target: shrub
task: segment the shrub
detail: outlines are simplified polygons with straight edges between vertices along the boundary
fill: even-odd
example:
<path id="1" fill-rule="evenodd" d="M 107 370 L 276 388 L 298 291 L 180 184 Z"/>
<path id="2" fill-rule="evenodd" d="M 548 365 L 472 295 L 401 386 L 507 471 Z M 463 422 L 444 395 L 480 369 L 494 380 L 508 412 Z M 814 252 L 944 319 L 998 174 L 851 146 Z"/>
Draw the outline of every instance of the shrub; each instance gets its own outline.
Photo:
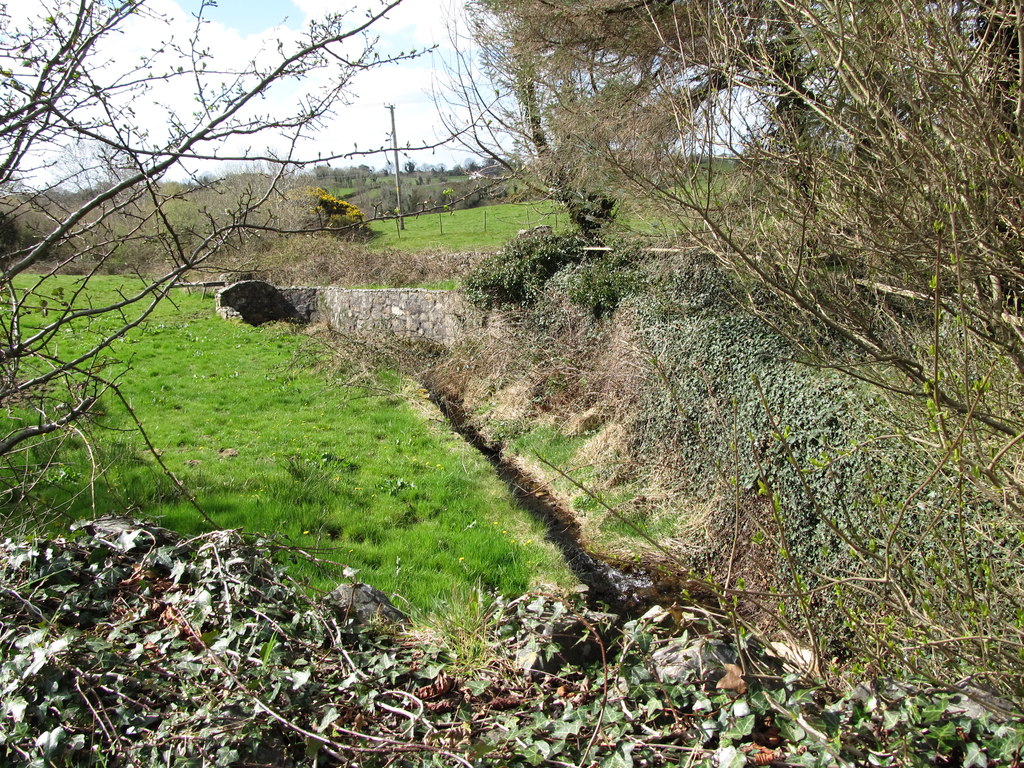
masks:
<path id="1" fill-rule="evenodd" d="M 372 248 L 364 242 L 340 242 L 331 234 L 317 233 L 309 236 L 282 236 L 269 240 L 266 250 L 256 258 L 256 263 L 271 282 L 286 285 L 341 285 L 351 287 L 376 287 L 436 286 L 449 281 L 458 281 L 469 271 L 476 259 L 475 255 L 443 253 L 410 253 L 387 248 Z M 239 261 L 235 265 L 245 267 L 250 263 Z"/>
<path id="2" fill-rule="evenodd" d="M 612 250 L 602 253 L 598 258 L 583 263 L 567 271 L 566 284 L 568 297 L 575 305 L 588 309 L 596 319 L 608 315 L 616 309 L 622 300 L 637 292 L 644 282 L 637 266 L 642 260 L 641 250 L 635 246 L 613 246 Z"/>
<path id="3" fill-rule="evenodd" d="M 563 267 L 584 261 L 586 241 L 576 234 L 531 237 L 509 241 L 499 253 L 485 260 L 467 277 L 464 288 L 468 300 L 478 307 L 489 309 L 507 306 L 528 306 L 534 304 L 542 294 L 545 284 Z"/>
<path id="4" fill-rule="evenodd" d="M 19 235 L 17 224 L 13 216 L 0 210 L 0 255 L 3 255 L 14 249 L 18 243 Z"/>
<path id="5" fill-rule="evenodd" d="M 335 234 L 348 237 L 369 235 L 369 230 L 365 222 L 365 216 L 359 208 L 332 195 L 322 188 L 309 188 L 301 191 L 300 200 L 306 209 L 302 221 L 304 227 L 329 229 Z"/>

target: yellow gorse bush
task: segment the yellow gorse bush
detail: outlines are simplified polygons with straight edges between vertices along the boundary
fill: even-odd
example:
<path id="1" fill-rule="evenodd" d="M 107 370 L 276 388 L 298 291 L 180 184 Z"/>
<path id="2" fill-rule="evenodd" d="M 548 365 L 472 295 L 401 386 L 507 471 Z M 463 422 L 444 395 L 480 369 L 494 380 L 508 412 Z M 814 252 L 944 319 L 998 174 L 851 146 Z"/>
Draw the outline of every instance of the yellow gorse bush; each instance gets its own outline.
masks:
<path id="1" fill-rule="evenodd" d="M 319 227 L 351 231 L 356 230 L 361 231 L 365 226 L 366 219 L 363 213 L 358 207 L 336 197 L 322 188 L 309 187 L 300 191 L 297 197 L 305 209 L 310 219 L 309 224 Z"/>

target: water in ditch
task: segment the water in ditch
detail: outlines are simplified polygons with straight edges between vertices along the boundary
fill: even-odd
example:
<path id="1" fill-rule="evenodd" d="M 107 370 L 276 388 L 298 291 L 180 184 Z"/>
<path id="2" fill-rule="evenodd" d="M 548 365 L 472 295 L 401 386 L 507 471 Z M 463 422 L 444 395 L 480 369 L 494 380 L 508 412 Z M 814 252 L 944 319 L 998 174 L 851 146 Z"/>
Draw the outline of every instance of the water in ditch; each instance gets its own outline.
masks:
<path id="1" fill-rule="evenodd" d="M 607 608 L 621 615 L 635 615 L 655 604 L 667 605 L 684 599 L 685 580 L 656 565 L 640 563 L 626 565 L 610 562 L 587 550 L 581 542 L 580 530 L 572 514 L 551 498 L 540 483 L 520 470 L 514 463 L 503 458 L 499 449 L 489 444 L 471 424 L 460 402 L 441 393 L 428 381 L 423 384 L 453 430 L 485 456 L 513 494 L 519 504 L 545 524 L 547 538 L 558 547 L 571 570 L 587 588 L 587 601 L 592 609 Z"/>

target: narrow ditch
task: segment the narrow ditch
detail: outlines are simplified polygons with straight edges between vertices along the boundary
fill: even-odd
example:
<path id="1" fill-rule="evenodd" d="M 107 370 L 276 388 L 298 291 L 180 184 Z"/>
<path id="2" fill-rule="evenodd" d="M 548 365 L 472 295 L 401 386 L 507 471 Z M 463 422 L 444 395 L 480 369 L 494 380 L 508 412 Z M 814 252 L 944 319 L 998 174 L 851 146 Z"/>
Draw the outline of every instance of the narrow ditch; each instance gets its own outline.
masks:
<path id="1" fill-rule="evenodd" d="M 499 447 L 492 444 L 474 427 L 461 401 L 441 391 L 428 378 L 420 382 L 455 432 L 486 457 L 519 504 L 545 525 L 547 539 L 557 546 L 570 569 L 587 588 L 587 600 L 589 607 L 595 610 L 609 609 L 622 616 L 635 616 L 655 604 L 664 605 L 693 600 L 694 596 L 687 591 L 690 582 L 659 563 L 615 561 L 587 550 L 582 541 L 580 527 L 573 514 L 550 495 L 542 482 L 526 473 L 513 462 L 503 456 Z"/>

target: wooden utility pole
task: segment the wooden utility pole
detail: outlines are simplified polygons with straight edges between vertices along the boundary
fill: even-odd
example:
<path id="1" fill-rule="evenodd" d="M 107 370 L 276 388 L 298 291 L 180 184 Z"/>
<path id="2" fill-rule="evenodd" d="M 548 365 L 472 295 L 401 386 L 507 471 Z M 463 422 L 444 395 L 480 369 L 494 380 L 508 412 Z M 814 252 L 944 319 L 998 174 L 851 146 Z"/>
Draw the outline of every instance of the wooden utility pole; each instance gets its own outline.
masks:
<path id="1" fill-rule="evenodd" d="M 402 211 L 402 203 L 401 186 L 397 137 L 394 105 L 386 105 L 386 108 L 390 110 L 391 116 L 394 171 L 396 190 L 398 220 L 400 229 L 404 231 L 404 219 Z"/>

